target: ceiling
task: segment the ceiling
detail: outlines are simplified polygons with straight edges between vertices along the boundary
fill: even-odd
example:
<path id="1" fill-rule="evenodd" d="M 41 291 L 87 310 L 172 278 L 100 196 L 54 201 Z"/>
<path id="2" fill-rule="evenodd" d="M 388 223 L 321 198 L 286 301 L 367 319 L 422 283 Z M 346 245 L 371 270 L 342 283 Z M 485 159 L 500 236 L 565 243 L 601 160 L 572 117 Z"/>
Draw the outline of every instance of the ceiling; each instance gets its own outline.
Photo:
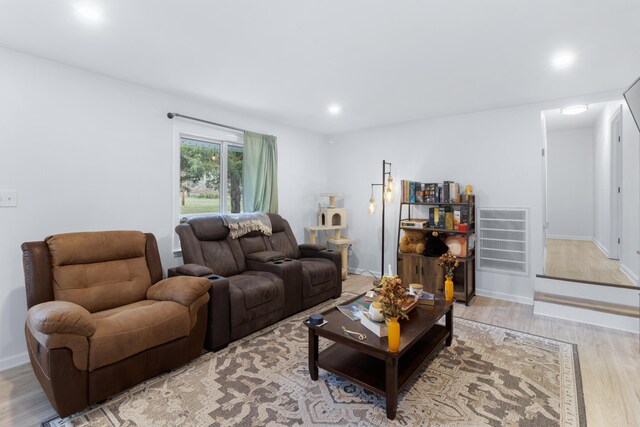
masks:
<path id="1" fill-rule="evenodd" d="M 589 108 L 586 112 L 576 115 L 562 115 L 559 108 L 552 110 L 548 110 L 544 112 L 545 116 L 546 129 L 551 132 L 587 128 L 593 128 L 607 103 L 603 101 L 603 103 L 590 104 Z M 618 102 L 623 103 L 622 98 Z"/>
<path id="2" fill-rule="evenodd" d="M 104 9 L 104 21 L 96 26 L 79 21 L 73 13 L 74 0 L 0 0 L 0 46 L 27 52 L 103 74 L 325 134 L 329 134 L 382 125 L 625 88 L 640 75 L 640 4 L 639 0 L 541 0 L 531 1 L 495 0 L 488 2 L 473 0 L 448 1 L 326 0 L 316 2 L 295 0 L 208 0 L 89 0 Z M 577 53 L 574 67 L 559 71 L 550 66 L 551 54 L 565 48 Z M 334 117 L 326 112 L 328 104 L 339 103 L 343 111 Z"/>

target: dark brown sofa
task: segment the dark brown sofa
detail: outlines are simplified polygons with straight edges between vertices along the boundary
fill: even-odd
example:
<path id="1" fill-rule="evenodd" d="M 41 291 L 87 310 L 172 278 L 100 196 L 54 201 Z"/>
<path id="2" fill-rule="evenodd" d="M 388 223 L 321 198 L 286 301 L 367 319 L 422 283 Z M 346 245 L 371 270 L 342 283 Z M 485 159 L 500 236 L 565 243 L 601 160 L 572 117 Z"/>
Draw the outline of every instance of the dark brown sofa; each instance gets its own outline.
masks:
<path id="1" fill-rule="evenodd" d="M 162 268 L 154 235 L 133 231 L 100 232 L 60 234 L 48 237 L 43 241 L 22 244 L 28 311 L 25 332 L 30 360 L 36 376 L 55 410 L 63 417 L 70 415 L 146 379 L 185 363 L 201 355 L 206 328 L 210 282 L 201 278 L 185 277 L 162 280 Z"/>
<path id="2" fill-rule="evenodd" d="M 270 237 L 256 231 L 232 240 L 220 214 L 195 217 L 175 228 L 181 242 L 184 265 L 169 270 L 169 276 L 184 275 L 208 277 L 212 283 L 208 325 L 205 348 L 215 351 L 226 346 L 229 342 L 243 337 L 283 318 L 324 301 L 342 295 L 341 255 L 318 245 L 298 245 L 287 221 L 278 215 L 269 214 L 273 231 Z"/>

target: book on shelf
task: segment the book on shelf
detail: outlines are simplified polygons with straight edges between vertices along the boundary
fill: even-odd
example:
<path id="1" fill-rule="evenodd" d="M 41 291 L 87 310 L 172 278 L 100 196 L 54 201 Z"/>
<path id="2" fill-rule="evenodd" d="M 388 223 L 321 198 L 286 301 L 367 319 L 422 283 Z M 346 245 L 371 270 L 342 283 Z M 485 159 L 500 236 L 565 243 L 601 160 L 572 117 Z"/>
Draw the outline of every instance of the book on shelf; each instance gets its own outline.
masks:
<path id="1" fill-rule="evenodd" d="M 450 181 L 445 181 L 442 183 L 442 187 L 444 191 L 444 198 L 441 200 L 445 203 L 449 203 L 449 199 L 451 190 L 451 186 L 449 184 L 452 182 Z"/>
<path id="2" fill-rule="evenodd" d="M 454 229 L 453 222 L 453 210 L 451 206 L 445 206 L 445 229 L 449 230 L 453 230 Z"/>
<path id="3" fill-rule="evenodd" d="M 458 225 L 460 224 L 461 216 L 461 211 L 459 208 L 455 208 L 453 212 L 453 221 L 454 229 L 458 229 Z"/>

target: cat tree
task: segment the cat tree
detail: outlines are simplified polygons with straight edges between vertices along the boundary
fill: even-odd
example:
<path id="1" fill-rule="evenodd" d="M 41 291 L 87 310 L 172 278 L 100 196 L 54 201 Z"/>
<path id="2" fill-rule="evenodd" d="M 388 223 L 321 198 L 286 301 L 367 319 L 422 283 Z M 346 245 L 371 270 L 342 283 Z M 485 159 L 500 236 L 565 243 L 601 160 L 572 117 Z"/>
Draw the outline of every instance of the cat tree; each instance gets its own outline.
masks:
<path id="1" fill-rule="evenodd" d="M 342 197 L 343 193 L 321 193 L 320 196 L 329 198 L 329 205 L 324 207 L 319 203 L 318 216 L 318 226 L 305 227 L 309 232 L 309 237 L 310 243 L 315 244 L 317 240 L 317 231 L 333 231 L 334 234 L 332 238 L 327 239 L 327 243 L 334 246 L 341 252 L 342 260 L 342 279 L 345 280 L 348 276 L 348 248 L 354 241 L 346 236 L 342 236 L 341 231 L 346 228 L 346 209 L 334 206 L 336 198 Z"/>

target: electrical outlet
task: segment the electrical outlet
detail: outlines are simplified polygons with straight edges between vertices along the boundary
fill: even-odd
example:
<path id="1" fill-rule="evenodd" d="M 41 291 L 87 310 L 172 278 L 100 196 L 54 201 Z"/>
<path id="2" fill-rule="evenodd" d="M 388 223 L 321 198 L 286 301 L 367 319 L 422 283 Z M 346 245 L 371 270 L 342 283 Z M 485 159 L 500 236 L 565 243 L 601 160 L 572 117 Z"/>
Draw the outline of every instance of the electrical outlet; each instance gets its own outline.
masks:
<path id="1" fill-rule="evenodd" d="M 0 207 L 16 207 L 17 205 L 17 190 L 0 190 Z"/>

